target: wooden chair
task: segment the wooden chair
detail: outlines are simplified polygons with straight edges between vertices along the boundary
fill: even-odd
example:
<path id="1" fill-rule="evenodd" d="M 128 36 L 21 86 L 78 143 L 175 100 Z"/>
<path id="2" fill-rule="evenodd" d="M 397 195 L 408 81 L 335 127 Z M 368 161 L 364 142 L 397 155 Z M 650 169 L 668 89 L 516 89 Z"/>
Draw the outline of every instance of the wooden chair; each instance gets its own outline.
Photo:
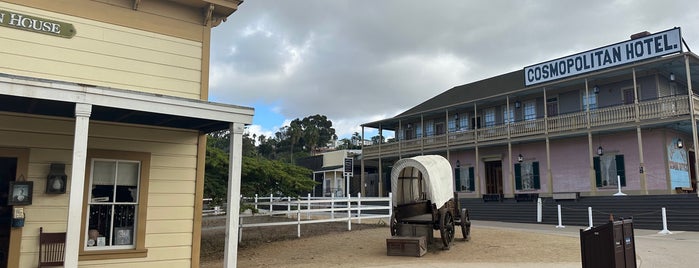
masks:
<path id="1" fill-rule="evenodd" d="M 38 267 L 59 266 L 64 266 L 64 254 L 65 250 L 66 234 L 65 232 L 59 233 L 43 233 L 43 227 L 40 227 L 39 244 L 39 262 Z"/>

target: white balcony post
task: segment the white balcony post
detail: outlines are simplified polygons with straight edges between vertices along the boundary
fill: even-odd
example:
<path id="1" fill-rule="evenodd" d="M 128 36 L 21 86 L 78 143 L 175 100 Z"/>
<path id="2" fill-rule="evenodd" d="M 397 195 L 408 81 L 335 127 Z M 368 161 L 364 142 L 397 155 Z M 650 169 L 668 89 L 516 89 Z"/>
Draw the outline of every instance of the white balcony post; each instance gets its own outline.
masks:
<path id="1" fill-rule="evenodd" d="M 228 192 L 228 197 L 226 210 L 226 234 L 224 254 L 224 267 L 237 267 L 237 262 L 238 237 L 240 201 L 240 193 L 242 166 L 242 138 L 244 130 L 244 124 L 240 123 L 232 123 L 230 126 L 230 138 Z"/>

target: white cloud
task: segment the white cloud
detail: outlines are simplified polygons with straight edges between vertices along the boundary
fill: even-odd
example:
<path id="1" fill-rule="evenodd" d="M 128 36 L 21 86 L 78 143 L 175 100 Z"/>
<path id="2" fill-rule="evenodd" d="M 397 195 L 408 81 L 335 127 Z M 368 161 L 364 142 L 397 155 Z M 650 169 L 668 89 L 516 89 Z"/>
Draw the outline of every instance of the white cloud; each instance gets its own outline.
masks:
<path id="1" fill-rule="evenodd" d="M 327 115 L 333 122 L 340 137 L 361 131 L 360 124 L 392 117 L 452 87 L 516 70 L 535 63 L 625 40 L 632 34 L 645 30 L 655 32 L 679 26 L 686 41 L 692 46 L 699 47 L 699 11 L 691 8 L 697 4 L 690 0 L 672 1 L 557 1 L 553 0 L 531 1 L 484 1 L 436 0 L 427 5 L 417 0 L 385 0 L 372 2 L 370 7 L 357 8 L 357 2 L 346 0 L 305 0 L 301 5 L 294 1 L 255 0 L 246 2 L 228 20 L 213 30 L 210 75 L 210 93 L 212 100 L 233 104 L 278 103 L 274 110 L 290 120 L 316 114 Z"/>

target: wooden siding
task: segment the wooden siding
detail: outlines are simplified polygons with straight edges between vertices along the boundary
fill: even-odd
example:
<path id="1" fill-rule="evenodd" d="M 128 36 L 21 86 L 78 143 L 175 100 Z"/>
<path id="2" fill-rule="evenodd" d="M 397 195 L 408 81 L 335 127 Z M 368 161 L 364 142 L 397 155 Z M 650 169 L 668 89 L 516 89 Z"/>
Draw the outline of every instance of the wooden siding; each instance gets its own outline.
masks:
<path id="1" fill-rule="evenodd" d="M 197 142 L 198 132 L 168 129 L 139 127 L 98 122 L 91 122 L 87 149 L 100 149 L 130 151 L 146 151 L 152 153 L 145 242 L 148 250 L 148 258 L 89 261 L 80 261 L 81 267 L 151 267 L 155 266 L 190 267 L 193 221 Z M 28 181 L 34 181 L 33 198 L 33 205 L 25 206 L 26 220 L 22 235 L 20 267 L 35 267 L 37 263 L 38 235 L 39 226 L 50 232 L 65 231 L 69 194 L 48 195 L 44 193 L 46 178 L 51 163 L 66 163 L 69 185 L 71 181 L 72 139 L 73 120 L 27 116 L 0 112 L 0 147 L 30 148 Z"/>
<path id="2" fill-rule="evenodd" d="M 201 94 L 202 43 L 145 31 L 113 25 L 0 2 L 0 9 L 56 20 L 73 24 L 77 32 L 73 38 L 67 39 L 4 27 L 0 27 L 0 42 L 5 45 L 0 47 L 0 72 L 9 74 L 65 81 L 189 98 L 199 99 Z"/>

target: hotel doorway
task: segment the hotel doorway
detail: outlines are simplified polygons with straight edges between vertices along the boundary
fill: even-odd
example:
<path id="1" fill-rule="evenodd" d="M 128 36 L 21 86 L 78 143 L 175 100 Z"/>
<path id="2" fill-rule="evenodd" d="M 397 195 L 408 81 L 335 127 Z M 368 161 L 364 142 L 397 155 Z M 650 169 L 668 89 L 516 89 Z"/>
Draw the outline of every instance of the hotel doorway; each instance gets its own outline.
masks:
<path id="1" fill-rule="evenodd" d="M 485 173 L 486 195 L 493 195 L 502 196 L 503 192 L 502 171 L 502 161 L 498 160 L 499 161 L 485 161 Z"/>

